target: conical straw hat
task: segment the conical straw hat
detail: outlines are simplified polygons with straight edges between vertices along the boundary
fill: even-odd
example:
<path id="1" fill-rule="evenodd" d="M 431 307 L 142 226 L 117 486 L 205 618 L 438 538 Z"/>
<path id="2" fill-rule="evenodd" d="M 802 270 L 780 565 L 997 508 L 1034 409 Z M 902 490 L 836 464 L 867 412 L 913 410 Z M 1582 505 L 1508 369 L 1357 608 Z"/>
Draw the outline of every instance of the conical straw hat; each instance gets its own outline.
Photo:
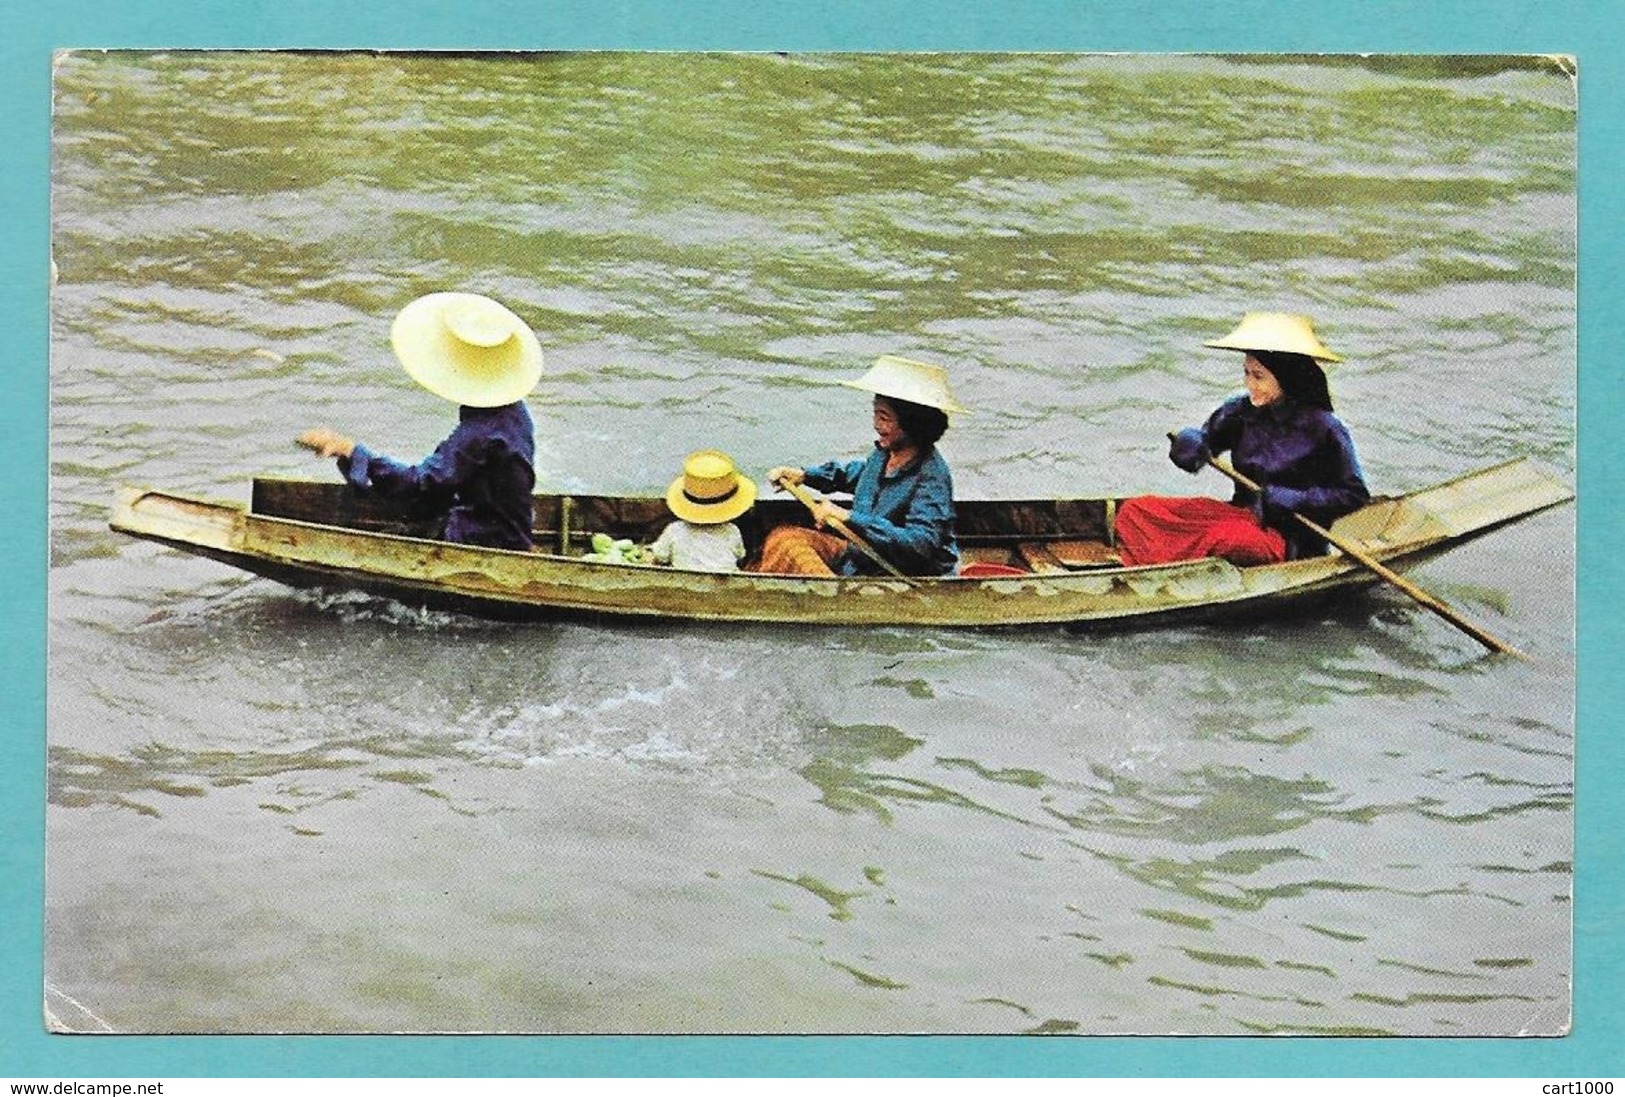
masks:
<path id="1" fill-rule="evenodd" d="M 748 511 L 757 497 L 757 487 L 754 481 L 738 473 L 732 460 L 727 454 L 716 450 L 703 450 L 690 454 L 685 460 L 683 474 L 671 483 L 666 496 L 668 507 L 679 519 L 700 524 L 717 524 L 731 521 Z"/>
<path id="2" fill-rule="evenodd" d="M 1339 362 L 1343 358 L 1325 347 L 1316 336 L 1310 318 L 1304 315 L 1272 312 L 1247 312 L 1237 327 L 1223 338 L 1205 342 L 1204 346 L 1245 351 L 1272 351 L 1302 354 L 1320 361 Z"/>
<path id="3" fill-rule="evenodd" d="M 535 334 L 516 314 L 490 298 L 471 293 L 441 292 L 418 298 L 402 309 L 392 325 L 391 346 L 406 372 L 424 388 L 452 402 L 473 407 L 496 407 L 517 402 L 533 390 L 542 373 L 543 355 Z"/>
<path id="4" fill-rule="evenodd" d="M 932 407 L 951 413 L 968 411 L 955 400 L 948 386 L 946 370 L 940 366 L 892 355 L 885 355 L 877 359 L 868 371 L 858 379 L 839 382 L 844 385 L 885 396 Z"/>

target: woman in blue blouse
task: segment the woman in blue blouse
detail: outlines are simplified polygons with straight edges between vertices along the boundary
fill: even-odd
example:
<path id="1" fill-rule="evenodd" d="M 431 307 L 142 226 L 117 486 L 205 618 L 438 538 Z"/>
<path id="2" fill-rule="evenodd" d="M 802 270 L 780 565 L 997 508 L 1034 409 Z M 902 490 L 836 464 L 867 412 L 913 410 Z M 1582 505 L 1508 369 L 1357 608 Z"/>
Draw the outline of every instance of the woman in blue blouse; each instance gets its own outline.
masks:
<path id="1" fill-rule="evenodd" d="M 1229 450 L 1234 468 L 1262 487 L 1259 493 L 1238 486 L 1229 504 L 1210 499 L 1150 496 L 1124 500 L 1116 519 L 1116 535 L 1124 564 L 1140 565 L 1216 556 L 1240 565 L 1272 563 L 1325 553 L 1326 544 L 1291 517 L 1297 512 L 1323 526 L 1364 505 L 1370 498 L 1349 432 L 1334 413 L 1321 361 L 1341 361 L 1318 340 L 1307 317 L 1285 313 L 1248 313 L 1233 333 L 1203 345 L 1243 351 L 1246 393 L 1224 402 L 1200 428 L 1185 428 L 1174 437 L 1169 458 L 1182 469 L 1195 474 L 1214 455 Z"/>
<path id="2" fill-rule="evenodd" d="M 297 441 L 325 457 L 337 457 L 339 470 L 353 487 L 391 498 L 418 502 L 444 513 L 443 537 L 450 541 L 526 551 L 532 546 L 532 493 L 534 489 L 534 425 L 523 398 L 536 386 L 542 372 L 542 352 L 533 332 L 519 317 L 493 299 L 466 293 L 435 293 L 416 300 L 403 309 L 392 326 L 391 345 L 403 368 L 424 388 L 459 405 L 459 424 L 431 455 L 414 465 L 394 460 L 325 427 L 304 432 Z"/>
<path id="3" fill-rule="evenodd" d="M 780 526 L 769 533 L 756 571 L 802 575 L 871 574 L 880 570 L 842 537 L 822 530 L 832 517 L 842 523 L 903 574 L 927 576 L 952 574 L 958 563 L 951 471 L 935 445 L 949 426 L 948 413 L 965 410 L 953 399 L 942 367 L 893 356 L 882 356 L 861 379 L 841 383 L 873 393 L 874 449 L 863 459 L 804 467 L 776 467 L 768 473 L 771 482 L 805 484 L 821 491 L 851 494 L 849 508 L 822 499 L 813 514 L 817 530 L 801 526 Z"/>

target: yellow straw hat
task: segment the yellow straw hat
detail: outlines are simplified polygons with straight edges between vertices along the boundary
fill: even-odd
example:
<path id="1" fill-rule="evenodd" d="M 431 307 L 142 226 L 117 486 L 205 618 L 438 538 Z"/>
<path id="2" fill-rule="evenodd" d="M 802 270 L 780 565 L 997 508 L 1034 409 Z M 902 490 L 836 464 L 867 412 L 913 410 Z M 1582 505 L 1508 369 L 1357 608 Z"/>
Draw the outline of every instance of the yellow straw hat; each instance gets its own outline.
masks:
<path id="1" fill-rule="evenodd" d="M 898 356 L 886 355 L 877 359 L 868 371 L 859 379 L 839 382 L 844 385 L 877 394 L 932 407 L 950 413 L 968 411 L 952 397 L 944 367 Z"/>
<path id="2" fill-rule="evenodd" d="M 727 454 L 716 450 L 701 450 L 691 454 L 686 458 L 682 475 L 672 482 L 665 497 L 669 508 L 679 519 L 700 524 L 718 524 L 731 521 L 748 511 L 756 500 L 757 486 L 752 480 L 738 473 L 732 460 Z"/>
<path id="3" fill-rule="evenodd" d="M 1315 334 L 1310 318 L 1304 315 L 1273 312 L 1247 312 L 1237 327 L 1223 338 L 1205 342 L 1204 346 L 1245 351 L 1271 351 L 1302 354 L 1320 361 L 1339 362 L 1344 359 L 1325 347 Z"/>
<path id="4" fill-rule="evenodd" d="M 418 298 L 401 310 L 391 328 L 391 346 L 406 372 L 425 389 L 455 403 L 475 407 L 496 407 L 517 402 L 533 390 L 542 374 L 543 355 L 535 334 L 515 313 L 490 298 L 471 293 L 441 292 Z"/>

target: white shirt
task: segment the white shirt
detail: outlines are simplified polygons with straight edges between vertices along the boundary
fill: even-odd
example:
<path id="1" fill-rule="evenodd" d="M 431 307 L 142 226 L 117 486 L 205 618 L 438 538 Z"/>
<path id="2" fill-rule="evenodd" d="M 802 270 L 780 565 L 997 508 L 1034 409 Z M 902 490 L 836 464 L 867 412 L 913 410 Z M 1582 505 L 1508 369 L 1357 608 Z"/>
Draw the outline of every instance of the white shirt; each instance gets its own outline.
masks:
<path id="1" fill-rule="evenodd" d="M 703 525 L 679 520 L 670 523 L 651 547 L 656 560 L 678 568 L 714 572 L 729 572 L 737 570 L 738 563 L 745 557 L 745 549 L 740 529 L 733 522 Z"/>

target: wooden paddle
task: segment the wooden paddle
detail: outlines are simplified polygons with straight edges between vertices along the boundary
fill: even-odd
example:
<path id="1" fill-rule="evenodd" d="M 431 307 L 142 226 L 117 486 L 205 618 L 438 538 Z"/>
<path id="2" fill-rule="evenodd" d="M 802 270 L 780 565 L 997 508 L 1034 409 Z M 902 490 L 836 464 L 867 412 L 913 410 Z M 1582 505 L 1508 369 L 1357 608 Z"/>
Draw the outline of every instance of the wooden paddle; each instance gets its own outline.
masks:
<path id="1" fill-rule="evenodd" d="M 1348 541 L 1301 514 L 1292 511 L 1291 516 L 1306 528 L 1324 539 L 1345 555 L 1388 582 L 1419 603 L 1470 636 L 1491 651 L 1512 655 L 1528 660 L 1529 656 L 1480 628 L 1464 618 L 1444 602 L 1407 580 Z M 1262 491 L 1259 485 L 1238 471 L 1210 457 L 1205 462 L 1241 486 L 1256 493 Z M 1171 431 L 1168 436 L 1171 441 L 1176 437 Z"/>
<path id="2" fill-rule="evenodd" d="M 852 545 L 887 573 L 916 589 L 920 584 L 900 571 L 884 558 L 859 535 L 838 518 L 830 516 L 824 520 L 832 526 Z M 809 511 L 815 513 L 819 500 L 799 484 L 786 480 L 778 480 L 777 484 L 787 490 L 807 507 Z"/>

